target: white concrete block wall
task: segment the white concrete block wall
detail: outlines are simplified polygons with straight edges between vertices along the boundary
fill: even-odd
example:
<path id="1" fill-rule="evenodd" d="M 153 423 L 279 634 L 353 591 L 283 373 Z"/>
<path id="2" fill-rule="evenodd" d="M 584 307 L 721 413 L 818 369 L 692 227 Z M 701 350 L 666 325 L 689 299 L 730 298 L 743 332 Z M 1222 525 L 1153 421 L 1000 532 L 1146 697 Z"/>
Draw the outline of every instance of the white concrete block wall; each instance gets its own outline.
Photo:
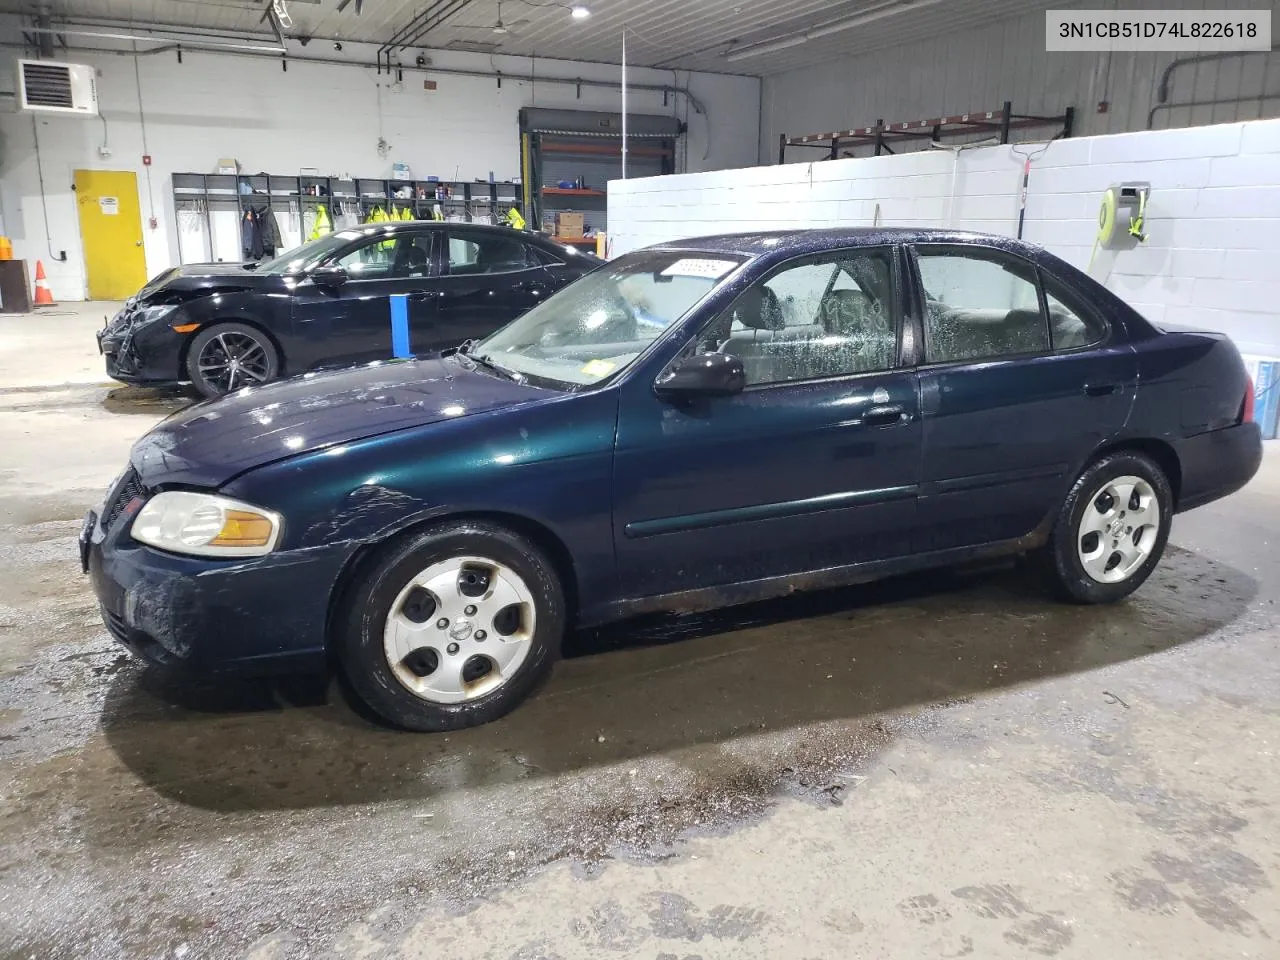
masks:
<path id="1" fill-rule="evenodd" d="M 1231 334 L 1244 352 L 1280 356 L 1280 119 L 1057 141 L 1047 145 L 1000 146 L 798 164 L 610 183 L 609 190 L 610 247 L 614 255 L 655 242 L 737 230 L 869 225 L 944 226 L 1015 236 L 1024 153 L 1044 150 L 1032 164 L 1024 236 L 1078 266 L 1090 271 L 1153 321 L 1206 327 Z M 1153 187 L 1147 211 L 1148 242 L 1134 250 L 1093 252 L 1099 206 L 1106 187 L 1122 181 L 1148 181 Z"/>

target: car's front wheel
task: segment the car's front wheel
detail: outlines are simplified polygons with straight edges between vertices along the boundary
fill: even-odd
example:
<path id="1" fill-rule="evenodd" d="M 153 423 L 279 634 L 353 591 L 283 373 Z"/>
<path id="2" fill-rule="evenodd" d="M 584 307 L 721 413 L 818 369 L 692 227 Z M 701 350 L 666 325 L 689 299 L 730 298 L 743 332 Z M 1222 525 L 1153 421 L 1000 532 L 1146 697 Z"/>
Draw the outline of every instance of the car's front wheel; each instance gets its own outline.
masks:
<path id="1" fill-rule="evenodd" d="M 418 731 L 444 731 L 496 720 L 519 704 L 549 671 L 560 648 L 566 621 L 564 592 L 552 565 L 534 543 L 502 527 L 477 521 L 455 521 L 425 529 L 392 546 L 369 567 L 346 594 L 345 608 L 339 612 L 337 643 L 340 661 L 351 687 L 378 715 L 397 726 Z"/>
<path id="2" fill-rule="evenodd" d="M 1164 553 L 1173 514 L 1173 496 L 1167 477 L 1155 462 L 1141 453 L 1125 451 L 1103 457 L 1089 466 L 1074 483 L 1062 506 L 1047 549 L 1047 561 L 1054 585 L 1066 600 L 1091 604 L 1111 602 L 1131 594 L 1147 579 Z"/>
<path id="3" fill-rule="evenodd" d="M 219 323 L 205 328 L 195 335 L 187 351 L 187 374 L 195 389 L 205 398 L 216 398 L 244 387 L 263 384 L 275 379 L 279 372 L 279 357 L 273 343 L 263 332 L 247 324 L 233 323 Z"/>

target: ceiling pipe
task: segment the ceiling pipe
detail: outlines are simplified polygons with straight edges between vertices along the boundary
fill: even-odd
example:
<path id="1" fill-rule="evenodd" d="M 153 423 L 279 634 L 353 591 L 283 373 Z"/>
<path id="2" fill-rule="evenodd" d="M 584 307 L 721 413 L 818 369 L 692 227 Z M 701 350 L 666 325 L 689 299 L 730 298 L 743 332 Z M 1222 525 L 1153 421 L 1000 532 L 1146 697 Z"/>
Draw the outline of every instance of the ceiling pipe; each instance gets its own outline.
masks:
<path id="1" fill-rule="evenodd" d="M 170 50 L 180 44 L 193 49 L 205 49 L 222 52 L 244 51 L 275 55 L 287 52 L 284 44 L 274 45 L 264 45 L 247 41 L 234 41 L 220 42 L 216 40 L 197 37 L 179 37 L 145 33 L 114 32 L 87 30 L 65 27 L 56 28 L 35 26 L 28 28 L 29 32 L 55 35 L 154 43 L 168 43 Z M 132 56 L 134 51 L 100 51 L 105 52 L 126 52 Z M 160 51 L 151 50 L 138 52 L 150 54 Z"/>
<path id="2" fill-rule="evenodd" d="M 427 74 L 535 82 L 539 84 L 553 84 L 621 90 L 621 82 L 614 80 L 601 80 L 564 76 L 524 74 L 431 66 L 419 67 L 406 63 L 399 69 Z M 648 84 L 628 82 L 628 91 L 641 91 L 685 96 L 699 112 L 705 112 L 705 107 L 697 96 L 686 87 L 675 84 Z M 361 60 L 289 54 L 290 62 L 365 68 L 376 68 L 379 64 Z M 278 50 L 249 50 L 220 48 L 209 52 L 233 56 L 274 60 L 280 55 Z M 134 57 L 133 51 L 84 46 L 67 47 L 71 51 Z M 26 45 L 20 42 L 0 41 L 0 47 L 24 49 Z M 161 50 L 138 51 L 138 56 L 151 55 Z M 184 40 L 181 45 L 185 50 L 192 46 L 191 42 Z M 180 44 L 172 44 L 166 49 L 175 49 Z"/>
<path id="3" fill-rule="evenodd" d="M 381 46 L 379 54 L 389 56 L 397 47 L 402 50 L 414 45 L 421 37 L 470 5 L 473 0 L 437 0 L 414 17 Z"/>
<path id="4" fill-rule="evenodd" d="M 883 19 L 938 4 L 943 0 L 885 0 L 851 16 L 818 24 L 805 30 L 767 40 L 747 44 L 726 50 L 725 59 L 729 62 L 734 62 L 779 51 L 804 44 L 810 40 L 828 36 Z"/>
<path id="5" fill-rule="evenodd" d="M 1275 51 L 1274 47 L 1268 50 L 1226 51 L 1219 51 L 1179 58 L 1172 61 L 1164 70 L 1158 85 L 1158 102 L 1163 105 L 1170 100 L 1170 86 L 1173 74 L 1178 68 L 1196 63 L 1207 62 L 1255 54 L 1269 55 Z"/>

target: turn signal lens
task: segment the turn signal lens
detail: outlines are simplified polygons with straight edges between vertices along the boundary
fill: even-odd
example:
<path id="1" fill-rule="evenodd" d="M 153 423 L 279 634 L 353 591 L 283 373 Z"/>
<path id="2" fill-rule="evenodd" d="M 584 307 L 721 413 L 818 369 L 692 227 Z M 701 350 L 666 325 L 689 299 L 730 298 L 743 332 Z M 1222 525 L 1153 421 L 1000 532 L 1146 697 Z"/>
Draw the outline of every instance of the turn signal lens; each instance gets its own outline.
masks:
<path id="1" fill-rule="evenodd" d="M 172 329 L 176 332 L 184 334 L 196 331 L 200 327 L 200 323 L 187 323 L 173 326 Z"/>
<path id="2" fill-rule="evenodd" d="M 232 509 L 227 511 L 220 532 L 209 542 L 209 546 L 250 547 L 261 547 L 270 543 L 274 530 L 271 520 L 257 513 Z"/>
<path id="3" fill-rule="evenodd" d="M 165 491 L 147 501 L 133 522 L 130 532 L 133 539 L 153 547 L 177 553 L 211 557 L 259 556 L 271 552 L 279 538 L 282 520 L 277 513 L 217 495 L 185 491 Z"/>
<path id="4" fill-rule="evenodd" d="M 1255 388 L 1251 377 L 1246 376 L 1246 391 L 1243 399 L 1240 423 L 1251 423 L 1254 421 L 1255 409 Z"/>

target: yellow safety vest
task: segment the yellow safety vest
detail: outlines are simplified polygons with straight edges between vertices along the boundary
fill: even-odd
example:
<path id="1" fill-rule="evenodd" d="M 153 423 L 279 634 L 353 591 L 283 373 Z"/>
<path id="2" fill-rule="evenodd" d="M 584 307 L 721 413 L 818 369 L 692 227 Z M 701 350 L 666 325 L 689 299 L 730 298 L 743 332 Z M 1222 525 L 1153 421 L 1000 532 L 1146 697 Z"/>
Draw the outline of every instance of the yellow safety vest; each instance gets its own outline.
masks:
<path id="1" fill-rule="evenodd" d="M 316 209 L 315 218 L 312 228 L 307 237 L 308 240 L 315 240 L 332 232 L 332 227 L 326 207 L 323 205 L 317 205 Z"/>

